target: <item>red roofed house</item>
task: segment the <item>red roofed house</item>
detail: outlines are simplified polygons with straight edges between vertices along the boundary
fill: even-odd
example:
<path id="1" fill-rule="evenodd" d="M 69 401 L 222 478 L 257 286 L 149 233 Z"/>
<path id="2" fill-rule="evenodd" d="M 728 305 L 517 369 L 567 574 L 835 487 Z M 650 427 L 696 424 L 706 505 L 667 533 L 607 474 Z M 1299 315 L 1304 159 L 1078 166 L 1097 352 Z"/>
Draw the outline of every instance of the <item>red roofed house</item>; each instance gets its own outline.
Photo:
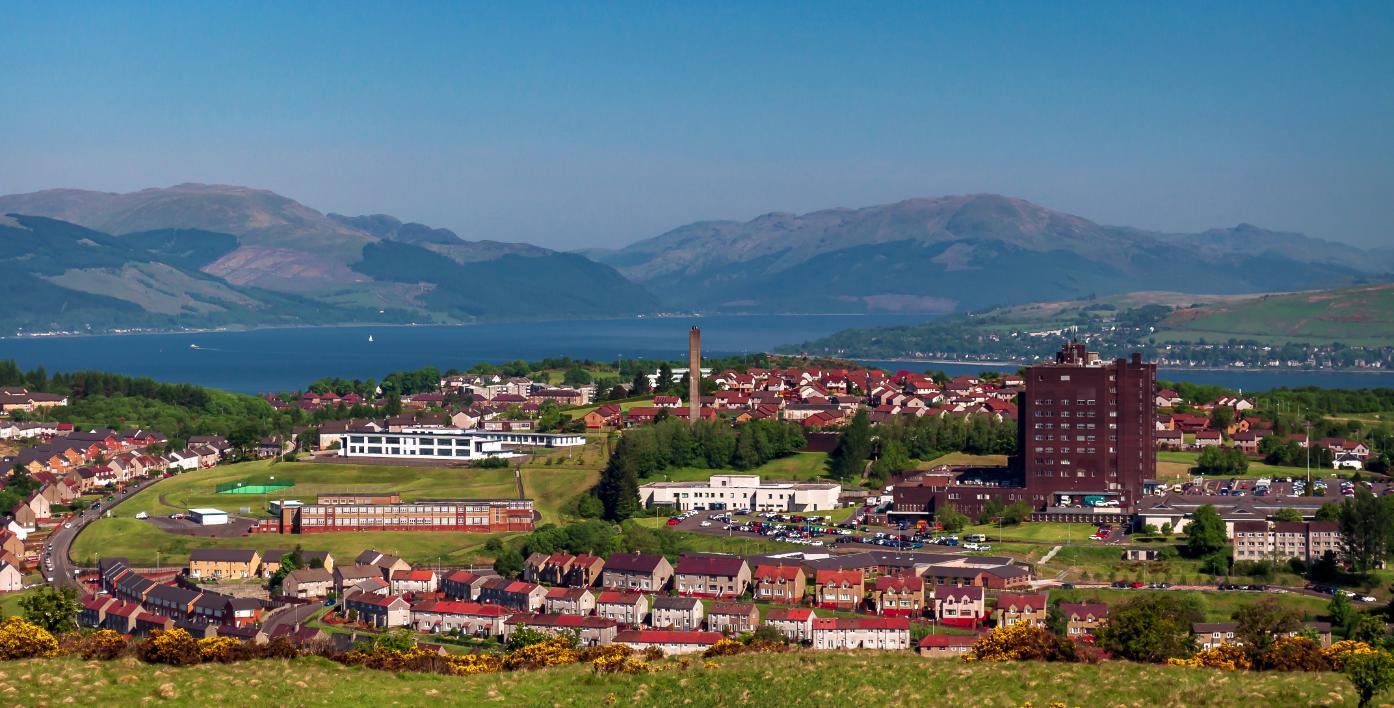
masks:
<path id="1" fill-rule="evenodd" d="M 806 575 L 802 567 L 795 565 L 771 565 L 763 564 L 756 567 L 754 574 L 754 596 L 758 601 L 791 604 L 798 604 L 802 601 L 806 588 Z"/>
<path id="2" fill-rule="evenodd" d="M 344 599 L 344 607 L 346 611 L 356 614 L 359 620 L 371 626 L 383 628 L 410 626 L 412 619 L 411 605 L 399 596 L 385 596 L 361 592 L 350 595 Z"/>
<path id="3" fill-rule="evenodd" d="M 499 577 L 487 581 L 481 586 L 479 600 L 483 602 L 501 605 L 523 612 L 536 612 L 542 608 L 547 589 L 541 585 Z"/>
<path id="4" fill-rule="evenodd" d="M 675 589 L 679 594 L 712 597 L 737 597 L 743 594 L 750 584 L 752 570 L 742 557 L 722 554 L 690 553 L 680 557 L 675 573 Z"/>
<path id="5" fill-rule="evenodd" d="M 603 404 L 585 414 L 583 418 L 587 430 L 598 430 L 617 427 L 622 423 L 621 408 L 618 404 Z"/>
<path id="6" fill-rule="evenodd" d="M 817 606 L 837 610 L 856 610 L 861 606 L 865 593 L 863 573 L 861 569 L 839 570 L 820 570 L 815 573 L 815 602 Z"/>
<path id="7" fill-rule="evenodd" d="M 544 610 L 550 614 L 561 614 L 590 615 L 595 608 L 595 597 L 587 588 L 554 587 L 547 590 L 544 600 Z"/>
<path id="8" fill-rule="evenodd" d="M 923 637 L 917 645 L 919 655 L 925 657 L 944 657 L 961 656 L 969 651 L 980 637 L 975 635 L 929 634 Z"/>
<path id="9" fill-rule="evenodd" d="M 1047 623 L 1048 599 L 1046 593 L 1032 594 L 1011 594 L 1005 593 L 998 596 L 994 617 L 996 625 L 1000 627 L 1009 627 L 1021 622 L 1026 622 L 1034 626 L 1044 627 Z"/>
<path id="10" fill-rule="evenodd" d="M 418 603 L 412 606 L 411 623 L 418 631 L 440 633 L 457 630 L 468 635 L 482 637 L 498 636 L 503 633 L 504 620 L 512 614 L 510 610 L 497 605 L 447 600 L 432 600 Z"/>
<path id="11" fill-rule="evenodd" d="M 912 575 L 887 575 L 876 578 L 873 594 L 873 605 L 877 614 L 884 616 L 917 617 L 923 614 L 925 609 L 924 598 L 924 578 Z"/>
<path id="12" fill-rule="evenodd" d="M 472 601 L 479 599 L 481 585 L 496 576 L 476 574 L 465 570 L 456 570 L 447 575 L 442 581 L 441 588 L 449 599 Z"/>
<path id="13" fill-rule="evenodd" d="M 902 617 L 868 617 L 851 619 L 837 618 L 817 618 L 812 621 L 812 645 L 814 649 L 909 649 L 909 619 Z"/>
<path id="14" fill-rule="evenodd" d="M 642 650 L 652 647 L 656 647 L 668 655 L 691 654 L 705 651 L 724 637 L 720 632 L 660 630 L 626 630 L 618 633 L 613 642 L 628 646 L 636 650 Z"/>
<path id="15" fill-rule="evenodd" d="M 806 642 L 812 640 L 812 630 L 813 622 L 816 616 L 813 610 L 805 608 L 776 608 L 765 612 L 764 624 L 775 628 L 782 632 L 789 642 Z"/>
<path id="16" fill-rule="evenodd" d="M 438 579 L 435 572 L 427 569 L 418 569 L 416 570 L 396 570 L 391 573 L 391 593 L 396 594 L 403 594 L 407 593 L 422 594 L 436 592 L 438 585 Z"/>

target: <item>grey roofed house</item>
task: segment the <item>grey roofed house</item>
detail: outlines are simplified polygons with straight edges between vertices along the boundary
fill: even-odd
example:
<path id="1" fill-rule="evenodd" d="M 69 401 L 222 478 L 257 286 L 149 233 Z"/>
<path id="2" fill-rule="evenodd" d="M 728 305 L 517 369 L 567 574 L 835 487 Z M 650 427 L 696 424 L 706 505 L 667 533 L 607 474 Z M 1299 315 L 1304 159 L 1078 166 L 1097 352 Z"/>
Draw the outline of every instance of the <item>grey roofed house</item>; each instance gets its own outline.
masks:
<path id="1" fill-rule="evenodd" d="M 254 550 L 241 549 L 201 548 L 190 550 L 190 561 L 248 563 L 252 562 L 258 553 Z"/>
<path id="2" fill-rule="evenodd" d="M 348 566 L 336 566 L 333 573 L 336 578 L 346 581 L 351 580 L 358 580 L 372 578 L 381 578 L 383 572 L 377 566 L 356 564 Z"/>
<path id="3" fill-rule="evenodd" d="M 654 598 L 651 609 L 657 610 L 664 609 L 690 611 L 696 609 L 701 605 L 701 601 L 694 597 L 681 597 L 660 595 Z"/>
<path id="4" fill-rule="evenodd" d="M 176 608 L 186 608 L 191 606 L 201 593 L 176 586 L 156 584 L 146 595 L 146 601 L 157 607 Z"/>

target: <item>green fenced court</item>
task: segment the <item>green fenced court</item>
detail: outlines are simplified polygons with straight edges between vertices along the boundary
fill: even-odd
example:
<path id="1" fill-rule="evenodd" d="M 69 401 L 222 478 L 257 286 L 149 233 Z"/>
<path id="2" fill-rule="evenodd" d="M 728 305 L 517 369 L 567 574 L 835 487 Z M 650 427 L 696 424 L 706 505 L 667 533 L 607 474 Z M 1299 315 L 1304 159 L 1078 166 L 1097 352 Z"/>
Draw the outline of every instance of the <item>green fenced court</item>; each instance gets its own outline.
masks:
<path id="1" fill-rule="evenodd" d="M 247 480 L 223 483 L 216 486 L 216 494 L 240 494 L 259 495 L 272 493 L 295 486 L 294 480 L 290 479 L 274 480 L 251 481 Z"/>

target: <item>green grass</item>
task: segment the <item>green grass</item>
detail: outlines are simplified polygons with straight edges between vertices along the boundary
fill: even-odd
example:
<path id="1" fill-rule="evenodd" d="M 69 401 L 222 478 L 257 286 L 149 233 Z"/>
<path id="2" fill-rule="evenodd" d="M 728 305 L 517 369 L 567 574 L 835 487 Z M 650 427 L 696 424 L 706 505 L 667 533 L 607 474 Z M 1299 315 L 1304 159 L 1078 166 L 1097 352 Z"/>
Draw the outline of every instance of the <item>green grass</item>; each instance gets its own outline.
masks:
<path id="1" fill-rule="evenodd" d="M 159 517 L 197 507 L 215 507 L 243 516 L 267 516 L 267 504 L 274 499 L 297 499 L 309 501 L 324 492 L 399 492 L 405 501 L 426 498 L 517 498 L 517 489 L 513 469 L 402 467 L 368 465 L 257 461 L 180 474 L 143 489 L 118 507 L 113 520 L 131 519 L 141 511 Z M 525 494 L 534 501 L 544 523 L 566 521 L 562 509 L 572 499 L 592 487 L 600 476 L 595 461 L 601 453 L 588 447 L 568 460 L 564 452 L 550 454 L 557 464 L 545 465 L 546 456 L 521 468 Z M 244 479 L 272 477 L 295 479 L 296 485 L 275 495 L 239 495 L 215 493 L 216 484 Z M 90 548 L 95 541 L 83 539 L 93 532 L 89 530 L 80 535 L 77 547 Z"/>
<path id="2" fill-rule="evenodd" d="M 1245 473 L 1241 475 L 1229 475 L 1242 478 L 1279 477 L 1296 477 L 1305 478 L 1308 470 L 1304 467 L 1275 466 L 1251 460 Z M 1159 463 L 1170 463 L 1178 474 L 1189 476 L 1188 470 L 1195 465 L 1199 456 L 1199 452 L 1173 451 L 1158 451 L 1157 458 Z M 1311 471 L 1313 478 L 1326 477 L 1341 477 L 1348 476 L 1349 472 L 1340 472 L 1324 467 L 1313 467 Z M 1227 478 L 1227 475 L 1204 475 L 1215 478 Z M 1180 470 L 1179 465 L 1184 465 L 1187 470 Z"/>
<path id="3" fill-rule="evenodd" d="M 255 534 L 244 538 L 212 539 L 165 533 L 147 522 L 133 519 L 137 512 L 166 515 L 208 505 L 241 515 L 266 516 L 266 503 L 277 498 L 311 500 L 320 492 L 399 492 L 406 501 L 424 498 L 517 498 L 517 489 L 513 469 L 442 468 L 294 462 L 274 462 L 267 460 L 230 465 L 182 474 L 143 489 L 117 508 L 116 518 L 98 520 L 82 532 L 74 543 L 72 557 L 83 564 L 105 555 L 125 555 L 138 564 L 161 562 L 171 564 L 186 562 L 189 549 L 207 547 L 256 548 L 288 548 L 300 543 L 310 550 L 328 550 L 338 557 L 353 556 L 368 546 L 400 555 L 413 562 L 488 560 L 479 553 L 484 543 L 493 536 L 508 538 L 511 534 L 480 534 L 460 532 L 352 532 L 317 534 L 310 536 Z M 605 453 L 602 444 L 593 443 L 579 449 L 545 451 L 521 467 L 525 494 L 533 499 L 543 523 L 568 521 L 563 510 L 572 499 L 590 489 L 597 481 Z M 276 495 L 232 495 L 215 493 L 217 483 L 274 477 L 295 479 L 296 485 Z"/>
<path id="4" fill-rule="evenodd" d="M 413 563 L 447 562 L 452 563 L 470 563 L 487 559 L 481 548 L 491 537 L 509 538 L 518 534 L 481 534 L 462 532 L 352 532 L 305 535 L 258 534 L 235 538 L 206 538 L 167 533 L 144 521 L 122 518 L 100 520 L 91 524 L 76 540 L 71 551 L 72 559 L 83 565 L 92 565 L 102 556 L 126 556 L 136 565 L 155 565 L 157 561 L 166 566 L 184 565 L 193 548 L 253 548 L 259 550 L 291 548 L 298 544 L 309 550 L 329 551 L 338 559 L 353 558 L 364 549 L 371 548 L 401 556 Z"/>
<path id="5" fill-rule="evenodd" d="M 89 663 L 74 659 L 29 660 L 4 665 L 0 685 L 9 702 L 18 705 L 132 705 L 175 701 L 189 705 L 433 705 L 448 701 L 458 703 L 496 702 L 522 706 L 565 705 L 762 705 L 821 706 L 853 700 L 864 705 L 1020 706 L 1024 704 L 1111 705 L 1264 706 L 1355 705 L 1356 694 L 1344 676 L 1334 673 L 1227 672 L 1113 662 L 1096 665 L 1031 663 L 966 664 L 954 659 L 924 659 L 907 652 L 794 652 L 718 658 L 709 663 L 701 659 L 661 661 L 659 673 L 634 675 L 595 675 L 588 665 L 576 665 L 539 671 L 460 677 L 385 672 L 345 667 L 317 658 L 175 668 L 144 665 L 132 659 Z"/>
<path id="6" fill-rule="evenodd" d="M 1007 455 L 977 455 L 960 452 L 952 452 L 931 460 L 921 461 L 916 465 L 916 469 L 929 469 L 941 465 L 986 466 L 990 467 L 1003 466 L 1007 464 Z"/>
<path id="7" fill-rule="evenodd" d="M 1000 529 L 994 524 L 969 526 L 957 534 L 961 538 L 968 534 L 982 534 L 988 537 L 988 543 L 995 544 L 999 538 L 1004 541 L 1018 541 L 1050 544 L 1071 542 L 1080 543 L 1096 532 L 1097 527 L 1091 524 L 1046 522 L 1030 522 L 1012 526 L 1005 526 Z"/>
<path id="8" fill-rule="evenodd" d="M 15 616 L 22 616 L 22 611 L 19 604 L 22 599 L 37 592 L 40 588 L 32 588 L 15 592 L 0 594 L 0 618 Z M 26 577 L 26 582 L 31 581 Z"/>
<path id="9" fill-rule="evenodd" d="M 1229 621 L 1235 610 L 1264 598 L 1275 597 L 1282 606 L 1292 607 L 1303 613 L 1306 620 L 1326 619 L 1329 600 L 1293 593 L 1279 594 L 1244 592 L 1154 590 L 1138 590 L 1103 588 L 1085 588 L 1067 589 L 1051 588 L 1049 594 L 1052 602 L 1058 599 L 1067 602 L 1101 602 L 1114 607 L 1133 597 L 1153 593 L 1163 593 L 1174 594 L 1184 592 L 1198 596 L 1204 609 L 1207 621 Z"/>
<path id="10" fill-rule="evenodd" d="M 1174 312 L 1163 322 L 1158 338 L 1222 341 L 1234 337 L 1270 342 L 1325 342 L 1338 341 L 1353 345 L 1364 344 L 1382 345 L 1394 337 L 1394 285 L 1386 283 L 1328 291 L 1268 296 L 1236 303 L 1206 306 L 1199 312 L 1185 309 Z"/>
<path id="11" fill-rule="evenodd" d="M 674 468 L 645 481 L 654 481 L 664 476 L 668 481 L 705 481 L 715 474 L 758 474 L 764 481 L 814 481 L 822 478 L 826 472 L 827 453 L 802 452 L 771 461 L 754 469 L 742 471 L 736 470 L 714 470 L 706 468 L 688 467 Z"/>

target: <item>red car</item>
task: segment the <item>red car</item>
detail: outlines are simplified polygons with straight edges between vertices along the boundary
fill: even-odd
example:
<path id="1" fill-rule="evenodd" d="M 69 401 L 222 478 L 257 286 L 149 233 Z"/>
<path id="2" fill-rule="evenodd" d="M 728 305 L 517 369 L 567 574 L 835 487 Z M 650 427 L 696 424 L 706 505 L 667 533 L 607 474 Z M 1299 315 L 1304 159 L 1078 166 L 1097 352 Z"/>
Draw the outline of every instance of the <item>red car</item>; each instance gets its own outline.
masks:
<path id="1" fill-rule="evenodd" d="M 1145 583 L 1134 581 L 1136 582 L 1130 583 L 1130 587 L 1134 589 L 1138 589 L 1146 587 Z"/>
<path id="2" fill-rule="evenodd" d="M 679 524 L 680 520 L 676 518 L 671 518 L 667 520 L 667 526 L 675 526 Z"/>

